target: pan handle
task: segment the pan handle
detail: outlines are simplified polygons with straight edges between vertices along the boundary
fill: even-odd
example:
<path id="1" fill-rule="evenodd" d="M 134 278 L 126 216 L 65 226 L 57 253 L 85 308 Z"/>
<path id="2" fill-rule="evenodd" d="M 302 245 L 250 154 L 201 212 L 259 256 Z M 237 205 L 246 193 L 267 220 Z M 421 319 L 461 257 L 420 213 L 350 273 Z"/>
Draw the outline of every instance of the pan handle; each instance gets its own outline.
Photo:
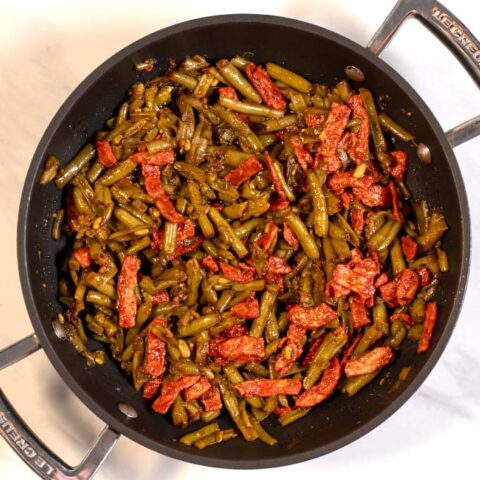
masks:
<path id="1" fill-rule="evenodd" d="M 440 3 L 435 0 L 399 0 L 367 45 L 368 49 L 375 55 L 379 55 L 388 44 L 405 20 L 412 17 L 416 18 L 442 41 L 452 52 L 471 76 L 480 87 L 480 43 L 462 22 Z M 459 145 L 475 137 L 480 134 L 480 115 L 453 128 L 446 133 L 447 139 L 452 147 Z"/>
<path id="2" fill-rule="evenodd" d="M 25 463 L 44 480 L 64 480 L 68 479 L 85 480 L 91 479 L 104 461 L 114 446 L 118 438 L 119 434 L 107 426 L 102 430 L 95 443 L 78 466 L 70 467 L 50 450 L 29 428 L 7 399 L 4 393 L 0 388 L 0 434 Z M 36 335 L 33 334 L 0 351 L 0 370 L 21 360 L 41 348 Z"/>

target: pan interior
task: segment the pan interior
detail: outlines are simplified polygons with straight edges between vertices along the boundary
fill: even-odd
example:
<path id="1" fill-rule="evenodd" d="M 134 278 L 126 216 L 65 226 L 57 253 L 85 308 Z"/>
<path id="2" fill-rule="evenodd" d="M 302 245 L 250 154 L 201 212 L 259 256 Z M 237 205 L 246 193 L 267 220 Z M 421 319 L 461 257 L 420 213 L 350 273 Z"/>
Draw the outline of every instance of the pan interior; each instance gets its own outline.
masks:
<path id="1" fill-rule="evenodd" d="M 468 257 L 468 218 L 463 184 L 454 158 L 437 123 L 423 102 L 407 84 L 386 65 L 363 48 L 344 38 L 315 26 L 287 19 L 249 15 L 208 18 L 178 25 L 150 35 L 115 55 L 87 78 L 65 103 L 48 128 L 34 156 L 24 188 L 19 223 L 19 263 L 24 294 L 32 322 L 51 361 L 75 393 L 101 418 L 117 430 L 144 445 L 167 455 L 196 463 L 229 468 L 258 468 L 282 465 L 313 458 L 346 444 L 368 431 L 386 418 L 410 396 L 432 368 L 450 335 L 462 300 Z M 57 266 L 64 243 L 51 241 L 49 234 L 52 212 L 61 206 L 61 196 L 52 185 L 40 187 L 37 180 L 45 158 L 54 153 L 66 164 L 112 114 L 123 100 L 130 85 L 136 81 L 151 78 L 155 74 L 135 73 L 133 63 L 149 57 L 157 57 L 159 66 L 165 66 L 169 57 L 178 59 L 198 52 L 213 60 L 253 51 L 255 63 L 271 61 L 288 67 L 311 80 L 332 85 L 344 77 L 343 69 L 347 65 L 356 65 L 366 74 L 366 80 L 363 85 L 388 100 L 386 111 L 431 148 L 433 162 L 431 166 L 420 165 L 413 151 L 402 144 L 399 148 L 408 149 L 411 161 L 407 182 L 414 195 L 427 199 L 431 206 L 442 211 L 451 227 L 443 245 L 449 254 L 450 270 L 444 277 L 437 297 L 440 304 L 440 315 L 430 351 L 422 355 L 415 355 L 415 344 L 406 345 L 388 373 L 350 399 L 343 395 L 337 395 L 299 421 L 284 429 L 274 422 L 266 427 L 280 441 L 276 447 L 270 447 L 258 442 L 250 443 L 240 439 L 201 451 L 184 447 L 176 441 L 183 433 L 162 416 L 154 414 L 112 360 L 100 368 L 88 368 L 70 346 L 56 339 L 50 323 L 60 309 L 56 300 Z M 117 409 L 117 402 L 131 403 L 139 413 L 138 419 L 127 421 Z M 403 366 L 413 366 L 410 375 L 395 391 L 390 390 Z"/>

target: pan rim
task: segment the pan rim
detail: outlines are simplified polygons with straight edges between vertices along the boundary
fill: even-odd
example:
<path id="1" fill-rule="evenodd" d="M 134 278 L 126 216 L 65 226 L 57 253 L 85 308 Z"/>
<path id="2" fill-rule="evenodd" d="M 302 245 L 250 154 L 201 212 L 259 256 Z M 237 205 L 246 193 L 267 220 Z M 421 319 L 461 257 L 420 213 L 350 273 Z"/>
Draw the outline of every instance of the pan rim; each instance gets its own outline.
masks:
<path id="1" fill-rule="evenodd" d="M 136 442 L 148 448 L 175 459 L 206 466 L 241 469 L 257 469 L 284 466 L 309 460 L 331 452 L 349 444 L 363 436 L 385 421 L 405 403 L 421 385 L 433 368 L 447 345 L 459 316 L 464 297 L 469 272 L 471 241 L 469 208 L 464 184 L 456 158 L 439 124 L 426 104 L 410 85 L 388 64 L 364 47 L 341 35 L 311 23 L 279 16 L 251 14 L 232 14 L 205 17 L 179 23 L 154 32 L 130 44 L 113 55 L 101 64 L 80 83 L 64 102 L 51 121 L 36 148 L 25 179 L 20 202 L 17 229 L 17 252 L 19 272 L 23 296 L 32 325 L 49 360 L 61 377 L 78 398 L 98 417 L 116 431 Z M 31 200 L 31 193 L 35 180 L 35 173 L 44 157 L 43 153 L 52 136 L 70 109 L 95 82 L 97 78 L 105 73 L 115 64 L 150 43 L 183 31 L 229 23 L 248 23 L 252 22 L 306 31 L 320 37 L 325 37 L 361 56 L 379 68 L 410 95 L 425 116 L 436 136 L 450 166 L 459 200 L 463 238 L 463 254 L 459 274 L 458 287 L 450 314 L 438 343 L 425 364 L 405 390 L 383 410 L 368 422 L 354 429 L 347 435 L 333 442 L 298 453 L 283 453 L 273 458 L 257 460 L 238 460 L 234 462 L 220 458 L 203 457 L 191 452 L 181 451 L 148 438 L 126 423 L 122 422 L 102 407 L 83 389 L 58 356 L 47 334 L 35 305 L 28 272 L 27 243 L 27 221 Z"/>

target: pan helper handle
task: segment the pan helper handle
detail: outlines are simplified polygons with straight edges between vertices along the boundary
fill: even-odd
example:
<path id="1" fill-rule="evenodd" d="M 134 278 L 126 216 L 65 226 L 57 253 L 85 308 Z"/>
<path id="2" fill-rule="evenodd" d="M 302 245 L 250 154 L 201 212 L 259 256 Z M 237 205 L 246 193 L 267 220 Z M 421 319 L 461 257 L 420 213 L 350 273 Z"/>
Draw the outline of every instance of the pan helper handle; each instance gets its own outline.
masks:
<path id="1" fill-rule="evenodd" d="M 106 425 L 93 446 L 79 465 L 74 467 L 69 466 L 46 447 L 29 428 L 10 403 L 0 388 L 0 434 L 25 463 L 43 479 L 53 479 L 58 480 L 71 479 L 86 480 L 91 479 L 104 461 L 114 446 L 118 438 L 119 434 Z M 9 366 L 23 359 L 41 348 L 35 335 L 33 334 L 0 351 L 0 370 Z"/>
<path id="2" fill-rule="evenodd" d="M 401 0 L 397 3 L 369 42 L 367 47 L 374 55 L 379 55 L 388 44 L 405 20 L 412 17 L 417 19 L 443 42 L 456 57 L 478 85 L 480 87 L 480 43 L 463 23 L 452 13 L 440 3 L 434 0 Z M 459 145 L 475 137 L 480 134 L 480 115 L 453 128 L 446 133 L 447 139 L 452 147 Z"/>

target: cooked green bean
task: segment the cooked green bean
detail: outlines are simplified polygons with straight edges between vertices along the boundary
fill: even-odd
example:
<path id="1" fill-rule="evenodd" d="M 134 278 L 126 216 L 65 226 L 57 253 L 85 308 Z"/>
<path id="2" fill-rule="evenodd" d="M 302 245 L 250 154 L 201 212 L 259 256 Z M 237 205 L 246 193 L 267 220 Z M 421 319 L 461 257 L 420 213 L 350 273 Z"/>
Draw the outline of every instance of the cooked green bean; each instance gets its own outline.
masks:
<path id="1" fill-rule="evenodd" d="M 95 155 L 95 150 L 92 144 L 86 144 L 82 149 L 59 173 L 55 181 L 56 187 L 60 189 L 64 187 L 86 166 Z"/>
<path id="2" fill-rule="evenodd" d="M 406 268 L 405 260 L 404 259 L 400 241 L 398 238 L 395 238 L 392 246 L 390 251 L 390 255 L 393 273 L 396 276 Z"/>
<path id="3" fill-rule="evenodd" d="M 298 216 L 290 212 L 285 218 L 285 220 L 289 226 L 294 232 L 298 239 L 305 253 L 309 258 L 314 259 L 319 258 L 319 251 L 315 241 L 302 221 Z"/>
<path id="4" fill-rule="evenodd" d="M 228 239 L 229 243 L 239 258 L 242 258 L 248 254 L 248 250 L 227 221 L 218 210 L 214 208 L 210 208 L 208 213 L 210 218 L 213 222 L 221 234 L 225 235 Z"/>
<path id="5" fill-rule="evenodd" d="M 276 64 L 272 63 L 267 63 L 266 68 L 269 75 L 273 78 L 301 92 L 305 93 L 309 93 L 312 88 L 312 84 L 307 80 L 299 75 L 291 71 Z"/>
<path id="6" fill-rule="evenodd" d="M 384 129 L 389 131 L 397 137 L 406 142 L 410 142 L 414 141 L 414 136 L 409 132 L 397 123 L 389 116 L 385 113 L 381 112 L 378 117 L 380 124 Z"/>
<path id="7" fill-rule="evenodd" d="M 387 148 L 384 136 L 381 129 L 379 120 L 373 97 L 370 91 L 363 88 L 359 88 L 359 92 L 368 115 L 370 126 L 370 130 L 377 154 L 385 152 Z"/>
<path id="8" fill-rule="evenodd" d="M 283 111 L 270 108 L 266 107 L 262 105 L 243 102 L 231 99 L 227 97 L 220 97 L 219 101 L 219 105 L 220 105 L 234 111 L 251 115 L 255 115 L 265 117 L 276 118 L 280 118 L 284 116 Z"/>
<path id="9" fill-rule="evenodd" d="M 250 100 L 258 104 L 262 103 L 262 99 L 258 93 L 238 69 L 232 63 L 227 60 L 221 60 L 216 64 L 219 71 L 225 79 L 243 95 Z"/>

